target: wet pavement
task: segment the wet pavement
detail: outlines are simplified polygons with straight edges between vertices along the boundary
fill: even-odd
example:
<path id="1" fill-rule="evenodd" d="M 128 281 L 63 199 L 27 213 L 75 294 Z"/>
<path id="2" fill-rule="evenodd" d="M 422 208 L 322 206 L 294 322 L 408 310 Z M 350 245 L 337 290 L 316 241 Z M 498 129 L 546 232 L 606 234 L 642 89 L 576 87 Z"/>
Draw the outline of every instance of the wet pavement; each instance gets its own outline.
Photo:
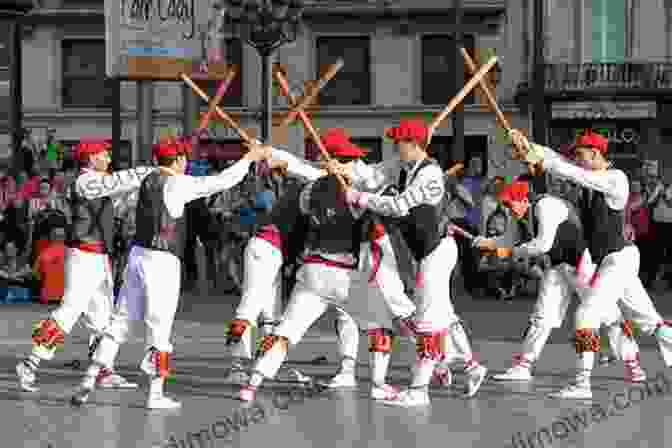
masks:
<path id="1" fill-rule="evenodd" d="M 647 386 L 629 386 L 622 381 L 624 369 L 620 364 L 596 369 L 593 380 L 594 398 L 592 402 L 558 401 L 545 396 L 563 386 L 570 376 L 574 358 L 566 329 L 558 330 L 539 361 L 534 381 L 530 383 L 497 383 L 488 379 L 474 399 L 461 398 L 464 377 L 456 368 L 455 383 L 451 389 L 432 388 L 432 406 L 427 409 L 390 408 L 368 400 L 369 380 L 366 340 L 360 340 L 359 389 L 339 392 L 307 389 L 271 381 L 259 392 L 258 402 L 252 407 L 235 400 L 236 389 L 221 383 L 229 359 L 223 354 L 223 318 L 207 318 L 182 310 L 175 327 L 176 339 L 175 382 L 167 386 L 167 392 L 183 402 L 180 411 L 145 411 L 143 391 L 96 391 L 90 402 L 81 409 L 72 409 L 67 402 L 82 373 L 64 364 L 73 359 L 86 357 L 86 333 L 78 328 L 66 342 L 66 349 L 40 371 L 41 390 L 37 395 L 18 392 L 12 368 L 29 346 L 30 322 L 44 316 L 44 307 L 4 306 L 0 322 L 0 447 L 104 448 L 277 447 L 305 448 L 366 447 L 402 448 L 444 446 L 491 448 L 582 447 L 605 446 L 623 448 L 641 447 L 664 448 L 668 422 L 672 424 L 672 368 L 666 371 L 649 339 L 643 344 L 642 363 L 651 380 Z M 522 331 L 531 302 L 505 304 L 489 301 L 471 301 L 457 307 L 472 326 L 475 352 L 494 374 L 509 366 L 511 353 L 518 348 L 514 342 Z M 328 318 L 290 353 L 290 364 L 319 380 L 328 378 L 336 369 L 337 352 Z M 145 383 L 136 366 L 144 350 L 139 339 L 135 339 L 120 352 L 119 371 L 130 379 Z M 406 340 L 393 357 L 390 382 L 406 384 L 410 378 L 408 366 L 414 355 L 414 346 Z M 210 306 L 220 308 L 219 316 L 226 315 L 222 302 L 193 305 L 212 317 Z M 327 358 L 327 363 L 313 363 L 321 354 Z"/>

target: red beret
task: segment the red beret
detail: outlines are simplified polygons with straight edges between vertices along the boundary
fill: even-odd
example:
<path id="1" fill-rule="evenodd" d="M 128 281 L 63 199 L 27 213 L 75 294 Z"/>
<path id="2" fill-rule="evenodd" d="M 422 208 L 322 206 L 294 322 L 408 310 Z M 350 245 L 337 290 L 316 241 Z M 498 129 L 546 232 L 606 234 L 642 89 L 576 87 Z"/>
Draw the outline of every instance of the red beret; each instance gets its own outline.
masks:
<path id="1" fill-rule="evenodd" d="M 499 194 L 499 198 L 502 202 L 506 203 L 519 202 L 528 199 L 529 191 L 529 186 L 528 182 L 522 181 L 513 181 L 503 187 Z"/>
<path id="2" fill-rule="evenodd" d="M 428 129 L 424 121 L 418 119 L 413 120 L 401 120 L 399 126 L 387 130 L 386 136 L 391 139 L 396 143 L 403 141 L 413 141 L 419 145 L 423 145 L 426 143 L 428 134 Z"/>
<path id="3" fill-rule="evenodd" d="M 350 141 L 350 137 L 346 134 L 345 130 L 340 128 L 333 128 L 328 130 L 322 138 L 322 141 L 327 151 L 331 156 L 338 157 L 360 158 L 366 155 L 368 151 L 354 144 Z"/>
<path id="4" fill-rule="evenodd" d="M 82 139 L 74 148 L 74 155 L 76 159 L 81 161 L 85 160 L 88 156 L 97 154 L 109 150 L 112 146 L 109 139 Z"/>
<path id="5" fill-rule="evenodd" d="M 608 139 L 600 134 L 590 132 L 585 134 L 578 137 L 574 146 L 574 148 L 579 147 L 588 147 L 596 149 L 603 154 L 607 154 L 608 144 Z"/>
<path id="6" fill-rule="evenodd" d="M 166 157 L 176 157 L 182 155 L 189 155 L 192 149 L 192 145 L 190 141 L 186 139 L 171 139 L 164 140 L 153 146 L 152 150 L 155 158 Z"/>

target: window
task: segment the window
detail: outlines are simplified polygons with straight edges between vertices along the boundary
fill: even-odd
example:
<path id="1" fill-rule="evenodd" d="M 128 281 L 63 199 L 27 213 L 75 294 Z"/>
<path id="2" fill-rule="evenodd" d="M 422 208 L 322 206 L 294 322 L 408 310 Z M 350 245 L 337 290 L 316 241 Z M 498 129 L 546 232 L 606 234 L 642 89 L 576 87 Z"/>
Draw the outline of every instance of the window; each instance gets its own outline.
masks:
<path id="1" fill-rule="evenodd" d="M 452 136 L 433 136 L 429 149 L 430 156 L 437 160 L 444 170 L 451 168 L 458 160 L 453 148 L 454 141 Z M 484 177 L 487 173 L 487 154 L 488 138 L 484 135 L 468 135 L 464 137 L 464 160 L 461 162 L 467 166 L 472 157 L 480 157 L 482 164 L 482 174 Z"/>
<path id="2" fill-rule="evenodd" d="M 105 78 L 105 40 L 77 40 L 66 40 L 62 41 L 63 67 L 62 99 L 64 108 L 110 108 L 113 100 L 113 87 L 111 82 Z"/>
<path id="3" fill-rule="evenodd" d="M 237 71 L 237 75 L 233 80 L 221 102 L 220 105 L 232 107 L 242 107 L 243 103 L 242 98 L 243 79 L 242 62 L 242 42 L 238 39 L 225 39 L 225 60 L 227 64 L 236 65 Z M 204 81 L 195 81 L 208 95 L 210 98 L 214 98 L 218 87 L 221 81 Z M 208 108 L 207 103 L 200 101 L 202 110 Z"/>
<path id="4" fill-rule="evenodd" d="M 344 58 L 345 64 L 335 77 L 321 90 L 319 97 L 319 105 L 367 105 L 371 103 L 370 40 L 369 36 L 351 37 L 340 36 L 338 37 L 318 37 L 317 42 L 317 59 L 320 75 L 339 58 Z"/>
<path id="5" fill-rule="evenodd" d="M 449 168 L 453 163 L 452 153 L 453 139 L 451 136 L 433 136 L 428 151 L 430 156 L 438 161 L 444 170 Z"/>
<path id="6" fill-rule="evenodd" d="M 423 104 L 433 105 L 440 104 L 446 104 L 462 87 L 471 77 L 465 66 L 464 80 L 460 80 L 460 87 L 456 86 L 455 78 L 456 74 L 455 63 L 458 55 L 453 35 L 427 35 L 422 37 L 421 45 L 422 59 L 421 68 L 422 72 L 421 77 L 422 87 L 421 98 Z M 475 36 L 463 35 L 463 45 L 477 63 L 478 59 L 475 54 Z M 473 91 L 464 100 L 464 104 L 473 104 L 475 100 Z"/>
<path id="7" fill-rule="evenodd" d="M 0 19 L 0 70 L 9 67 L 10 63 L 10 46 L 11 42 L 10 35 L 12 28 L 9 21 Z"/>
<path id="8" fill-rule="evenodd" d="M 367 163 L 377 163 L 382 162 L 383 158 L 382 149 L 382 142 L 381 138 L 354 138 L 354 137 L 350 139 L 354 144 L 363 148 L 369 151 L 367 155 L 362 159 Z"/>
<path id="9" fill-rule="evenodd" d="M 625 13 L 626 9 L 625 0 L 592 0 L 592 58 L 594 62 L 624 62 L 626 47 Z"/>

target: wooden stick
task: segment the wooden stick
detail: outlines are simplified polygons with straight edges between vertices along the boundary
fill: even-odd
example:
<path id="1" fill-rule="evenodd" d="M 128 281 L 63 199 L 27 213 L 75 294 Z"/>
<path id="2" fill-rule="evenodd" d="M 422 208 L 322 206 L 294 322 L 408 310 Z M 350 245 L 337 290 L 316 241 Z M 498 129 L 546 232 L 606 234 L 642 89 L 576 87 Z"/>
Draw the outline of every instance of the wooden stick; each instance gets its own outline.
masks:
<path id="1" fill-rule="evenodd" d="M 215 97 L 210 102 L 208 110 L 202 118 L 197 132 L 203 131 L 208 126 L 210 119 L 212 115 L 215 111 L 215 107 L 218 106 L 221 101 L 225 95 L 233 80 L 237 74 L 235 68 L 231 68 L 228 73 L 226 77 L 220 84 L 216 93 Z"/>
<path id="2" fill-rule="evenodd" d="M 326 161 L 330 161 L 331 158 L 322 141 L 316 129 L 315 129 L 305 111 L 299 109 L 297 112 L 304 125 L 304 126 L 319 149 Z M 289 90 L 289 86 L 287 81 L 279 71 L 275 71 L 275 76 L 284 95 L 288 98 L 290 102 L 296 102 L 296 100 Z M 347 184 L 341 175 L 335 174 L 343 191 L 347 191 Z"/>
<path id="3" fill-rule="evenodd" d="M 220 118 L 227 123 L 227 125 L 236 130 L 236 131 L 246 144 L 253 144 L 254 140 L 226 113 L 218 106 L 215 106 L 215 111 Z M 204 101 L 209 103 L 210 99 L 208 95 L 189 78 L 186 74 L 182 74 L 181 77 L 184 82 L 191 87 L 194 92 L 201 97 Z"/>
<path id="4" fill-rule="evenodd" d="M 302 98 L 296 101 L 298 104 L 290 111 L 286 118 L 282 121 L 281 126 L 287 126 L 295 120 L 300 110 L 302 110 L 310 104 L 316 97 L 319 93 L 344 65 L 344 60 L 340 58 L 328 68 L 327 72 L 318 79 L 317 84 L 310 92 L 306 92 Z"/>
<path id="5" fill-rule="evenodd" d="M 495 56 L 482 66 L 478 71 L 468 82 L 455 97 L 453 97 L 449 103 L 444 109 L 432 122 L 429 127 L 433 130 L 453 111 L 455 107 L 461 103 L 464 99 L 476 86 L 489 71 L 497 63 L 498 58 Z"/>
<path id="6" fill-rule="evenodd" d="M 495 113 L 497 118 L 504 129 L 509 130 L 511 129 L 510 124 L 500 109 L 493 94 L 491 92 L 485 79 L 481 79 L 479 82 L 479 86 L 485 95 L 490 107 Z M 465 49 L 461 47 L 460 51 L 470 72 L 473 75 L 477 71 L 477 67 L 473 60 Z"/>

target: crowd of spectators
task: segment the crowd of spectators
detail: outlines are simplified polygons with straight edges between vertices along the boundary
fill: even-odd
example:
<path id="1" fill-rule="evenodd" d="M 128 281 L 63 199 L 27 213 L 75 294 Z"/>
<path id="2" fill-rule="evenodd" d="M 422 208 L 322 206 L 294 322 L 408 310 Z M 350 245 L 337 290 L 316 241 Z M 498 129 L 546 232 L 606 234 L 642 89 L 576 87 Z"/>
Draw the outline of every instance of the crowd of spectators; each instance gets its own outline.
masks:
<path id="1" fill-rule="evenodd" d="M 76 178 L 78 168 L 75 162 L 60 154 L 31 145 L 25 145 L 19 169 L 0 164 L 0 301 L 38 300 L 43 303 L 60 301 L 63 295 L 65 242 L 71 217 L 67 198 Z M 242 283 L 244 246 L 256 230 L 261 217 L 269 212 L 274 201 L 287 190 L 297 186 L 291 179 L 274 173 L 267 177 L 250 176 L 236 187 L 209 198 L 193 202 L 186 209 L 189 240 L 185 258 L 184 287 L 193 290 L 201 280 L 210 294 L 239 294 Z M 664 182 L 658 174 L 657 166 L 645 163 L 639 173 L 631 178 L 631 194 L 626 211 L 625 233 L 641 250 L 641 276 L 647 288 L 662 287 L 662 282 L 672 280 L 672 273 L 666 261 L 672 253 L 672 240 L 664 237 L 672 231 L 672 184 Z M 474 156 L 466 164 L 466 169 L 457 175 L 446 175 L 446 199 L 443 213 L 445 222 L 453 222 L 469 232 L 498 238 L 502 245 L 515 245 L 531 237 L 530 224 L 514 221 L 508 209 L 497 200 L 498 193 L 507 180 L 501 177 L 482 177 L 484 160 Z M 456 273 L 463 282 L 464 289 L 472 296 L 508 299 L 535 291 L 537 277 L 495 257 L 483 256 L 465 241 L 459 239 L 460 260 Z M 124 261 L 134 232 L 135 196 L 130 195 L 115 212 L 118 235 L 115 262 L 116 284 L 118 288 Z M 194 175 L 214 174 L 233 164 L 234 160 L 213 159 L 191 163 L 191 170 Z M 407 283 L 412 284 L 413 277 L 409 272 Z"/>

